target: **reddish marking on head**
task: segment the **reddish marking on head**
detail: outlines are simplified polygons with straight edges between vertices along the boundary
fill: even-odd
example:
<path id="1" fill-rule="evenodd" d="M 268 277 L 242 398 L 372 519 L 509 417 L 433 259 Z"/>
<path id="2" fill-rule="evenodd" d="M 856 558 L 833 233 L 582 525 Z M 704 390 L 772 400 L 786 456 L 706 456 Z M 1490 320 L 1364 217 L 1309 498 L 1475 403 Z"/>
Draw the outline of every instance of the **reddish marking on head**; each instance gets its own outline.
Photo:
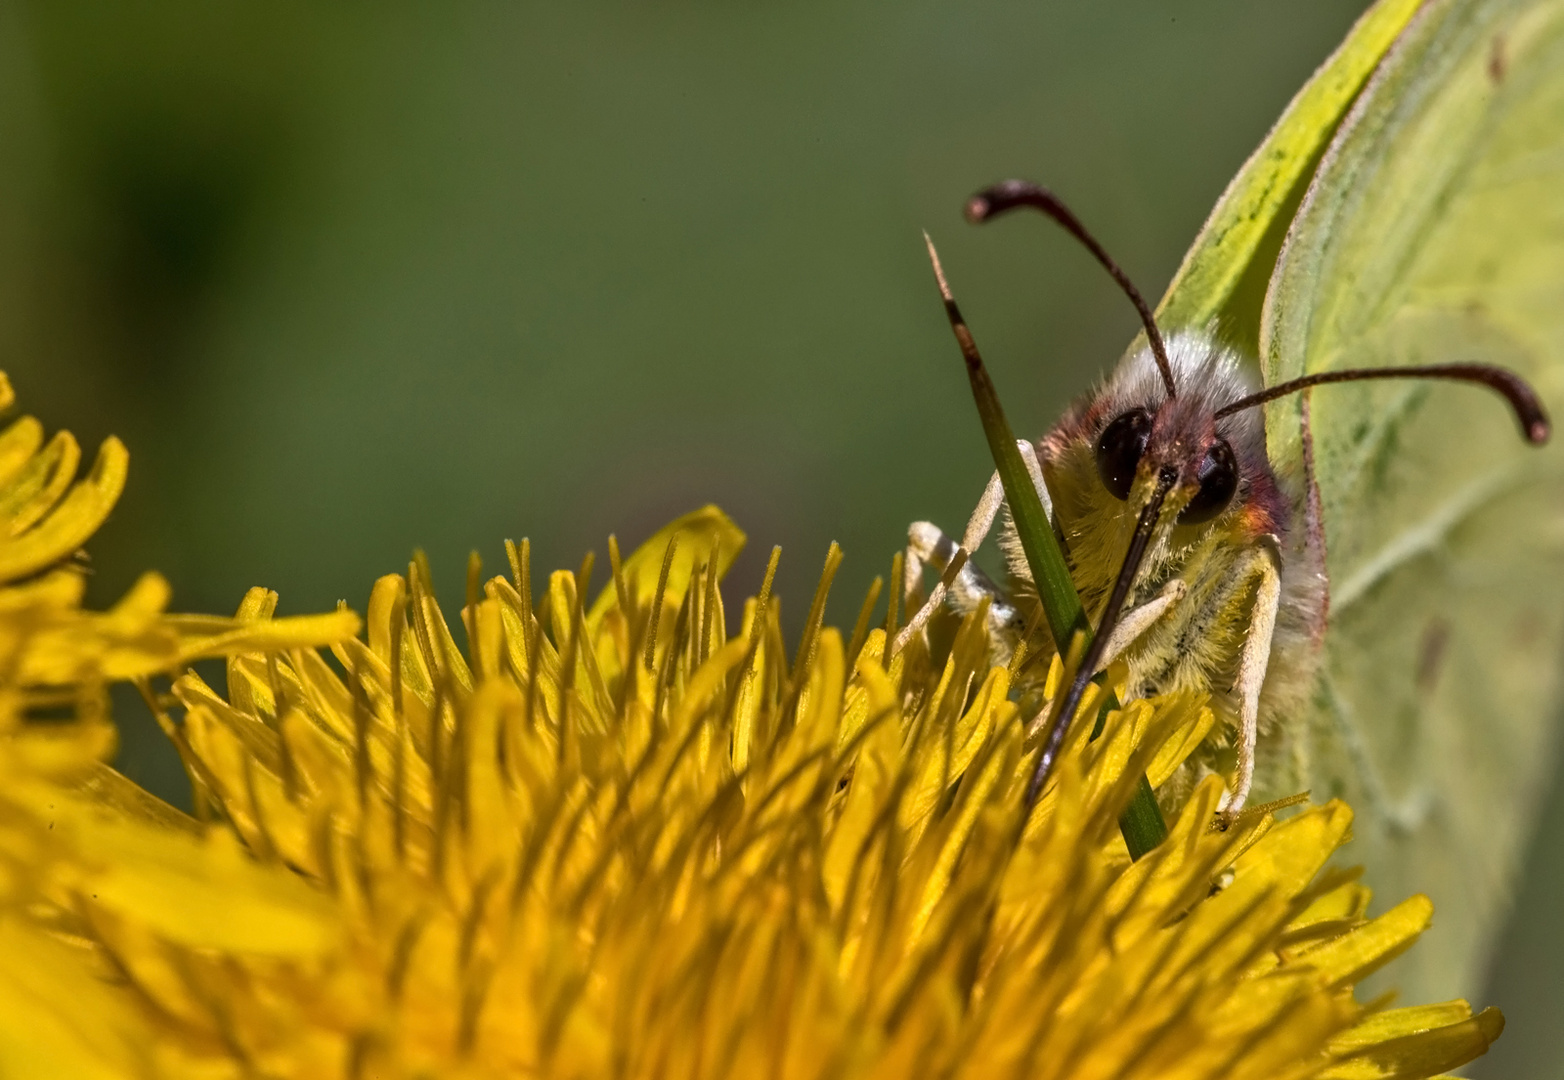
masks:
<path id="1" fill-rule="evenodd" d="M 1108 402 L 1100 395 L 1094 392 L 1075 401 L 1055 425 L 1035 444 L 1040 460 L 1046 463 L 1061 460 L 1069 446 L 1074 443 L 1093 444 L 1107 421 Z"/>
<path id="2" fill-rule="evenodd" d="M 1286 536 L 1290 523 L 1290 506 L 1267 463 L 1240 462 L 1247 485 L 1247 494 L 1240 495 L 1244 502 L 1240 518 L 1240 527 L 1246 539 L 1255 539 L 1267 535 Z"/>

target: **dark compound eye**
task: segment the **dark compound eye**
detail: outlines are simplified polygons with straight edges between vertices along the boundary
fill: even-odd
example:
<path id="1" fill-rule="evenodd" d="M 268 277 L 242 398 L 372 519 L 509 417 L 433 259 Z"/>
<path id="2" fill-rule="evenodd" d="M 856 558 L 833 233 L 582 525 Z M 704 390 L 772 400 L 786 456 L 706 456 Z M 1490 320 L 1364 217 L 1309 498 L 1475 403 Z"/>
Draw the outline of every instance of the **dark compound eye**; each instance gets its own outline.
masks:
<path id="1" fill-rule="evenodd" d="M 1200 485 L 1199 490 L 1179 515 L 1178 521 L 1182 524 L 1198 524 L 1212 519 L 1226 508 L 1237 490 L 1239 477 L 1237 463 L 1231 448 L 1225 440 L 1218 439 L 1208 450 L 1196 474 Z"/>
<path id="2" fill-rule="evenodd" d="M 1133 485 L 1137 466 L 1145 451 L 1152 428 L 1152 416 L 1144 409 L 1134 409 L 1120 415 L 1107 425 L 1098 440 L 1096 448 L 1096 463 L 1100 478 L 1108 491 L 1121 500 L 1127 499 Z"/>

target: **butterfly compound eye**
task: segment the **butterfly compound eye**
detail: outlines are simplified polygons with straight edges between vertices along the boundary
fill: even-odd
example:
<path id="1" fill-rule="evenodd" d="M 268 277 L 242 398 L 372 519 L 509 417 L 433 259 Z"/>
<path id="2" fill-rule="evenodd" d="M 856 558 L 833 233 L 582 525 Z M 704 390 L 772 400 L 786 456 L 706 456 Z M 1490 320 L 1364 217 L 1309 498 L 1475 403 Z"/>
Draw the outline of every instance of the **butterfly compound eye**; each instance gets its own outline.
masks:
<path id="1" fill-rule="evenodd" d="M 1096 448 L 1096 462 L 1099 475 L 1106 489 L 1120 500 L 1126 500 L 1133 485 L 1137 466 L 1146 449 L 1152 427 L 1152 416 L 1145 409 L 1134 409 L 1120 415 L 1107 425 L 1098 440 Z"/>
<path id="2" fill-rule="evenodd" d="M 1226 440 L 1218 439 L 1208 450 L 1196 473 L 1200 488 L 1177 518 L 1181 524 L 1197 524 L 1213 519 L 1226 508 L 1237 490 L 1239 476 L 1235 456 Z"/>

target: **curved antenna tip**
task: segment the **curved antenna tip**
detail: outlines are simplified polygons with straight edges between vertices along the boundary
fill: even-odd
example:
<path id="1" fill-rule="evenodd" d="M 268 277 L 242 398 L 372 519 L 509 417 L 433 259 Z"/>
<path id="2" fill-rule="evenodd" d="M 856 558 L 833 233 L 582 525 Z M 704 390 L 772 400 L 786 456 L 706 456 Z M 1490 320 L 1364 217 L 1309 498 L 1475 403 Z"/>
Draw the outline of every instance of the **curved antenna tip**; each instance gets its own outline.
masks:
<path id="1" fill-rule="evenodd" d="M 1535 390 L 1520 375 L 1503 368 L 1481 363 L 1441 363 L 1436 364 L 1346 369 L 1312 373 L 1269 387 L 1217 409 L 1213 417 L 1219 420 L 1238 411 L 1257 406 L 1314 386 L 1332 383 L 1378 379 L 1445 379 L 1484 386 L 1500 394 L 1506 401 L 1520 426 L 1522 436 L 1529 444 L 1541 446 L 1551 437 L 1551 425 L 1545 409 Z"/>
<path id="2" fill-rule="evenodd" d="M 965 219 L 974 224 L 980 224 L 1018 207 L 1028 207 L 1048 216 L 1080 242 L 1107 271 L 1132 303 L 1140 317 L 1168 398 L 1177 398 L 1177 389 L 1163 339 L 1151 309 L 1125 273 L 1070 209 L 1051 191 L 1030 181 L 1011 179 L 991 185 L 969 198 L 964 207 Z"/>

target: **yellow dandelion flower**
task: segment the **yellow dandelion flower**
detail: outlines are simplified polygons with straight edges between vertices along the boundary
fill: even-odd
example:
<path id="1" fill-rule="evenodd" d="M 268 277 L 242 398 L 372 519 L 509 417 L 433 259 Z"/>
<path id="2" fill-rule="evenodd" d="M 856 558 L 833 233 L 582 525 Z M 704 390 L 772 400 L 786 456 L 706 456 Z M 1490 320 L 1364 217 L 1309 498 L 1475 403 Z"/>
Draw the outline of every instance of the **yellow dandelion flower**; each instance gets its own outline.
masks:
<path id="1" fill-rule="evenodd" d="M 1077 724 L 1049 789 L 1029 814 L 1022 799 L 1031 754 L 1005 668 L 988 669 L 979 613 L 963 622 L 941 666 L 915 645 L 886 663 L 884 628 L 844 637 L 821 620 L 839 554 L 833 547 L 798 647 L 787 650 L 767 582 L 730 630 L 718 582 L 745 538 L 712 507 L 674 522 L 622 562 L 611 543 L 611 581 L 588 603 L 591 568 L 551 574 L 534 603 L 526 543 L 510 549 L 512 574 L 484 581 L 475 558 L 456 637 L 433 597 L 423 562 L 375 583 L 362 638 L 340 634 L 324 651 L 270 637 L 274 596 L 252 592 L 233 621 L 258 644 L 231 652 L 222 692 L 188 673 L 151 699 L 181 746 L 207 825 L 151 803 L 78 797 L 56 804 L 53 846 L 31 860 L 33 902 L 8 908 L 0 933 L 28 936 L 0 983 L 0 1051 L 34 1038 L 33 1075 L 203 1077 L 904 1077 L 909 1076 L 1416 1077 L 1454 1067 L 1482 1052 L 1503 1026 L 1495 1009 L 1473 1015 L 1464 1002 L 1396 1010 L 1355 1001 L 1352 985 L 1411 945 L 1431 915 L 1423 897 L 1369 919 L 1367 889 L 1327 863 L 1350 834 L 1351 811 L 1338 801 L 1281 820 L 1263 810 L 1213 832 L 1218 783 L 1199 786 L 1161 846 L 1132 863 L 1115 823 L 1143 774 L 1158 784 L 1195 748 L 1213 721 L 1202 701 L 1168 697 L 1115 711 L 1095 741 Z"/>
<path id="2" fill-rule="evenodd" d="M 110 611 L 82 609 L 86 565 L 78 550 L 110 513 L 124 485 L 129 455 L 117 439 L 105 441 L 87 475 L 79 476 L 81 448 L 67 431 L 48 438 L 38 420 L 24 416 L 0 431 L 0 953 L 7 958 L 0 970 L 0 1073 L 10 1077 L 130 1076 L 104 1048 L 118 1041 L 128 1050 L 147 1036 L 142 1004 L 102 977 L 103 952 L 81 938 L 72 889 L 82 882 L 87 850 L 79 841 L 73 819 L 88 807 L 109 826 L 103 811 L 147 821 L 149 842 L 161 846 L 176 814 L 103 763 L 116 744 L 104 690 L 110 681 L 176 670 L 192 660 L 241 650 L 316 646 L 355 634 L 358 620 L 348 612 L 258 624 L 227 618 L 166 615 L 169 588 L 158 574 L 144 575 Z M 15 402 L 9 382 L 0 374 L 0 410 Z M 90 889 L 114 877 L 94 873 Z M 172 913 L 185 901 L 170 896 Z"/>

